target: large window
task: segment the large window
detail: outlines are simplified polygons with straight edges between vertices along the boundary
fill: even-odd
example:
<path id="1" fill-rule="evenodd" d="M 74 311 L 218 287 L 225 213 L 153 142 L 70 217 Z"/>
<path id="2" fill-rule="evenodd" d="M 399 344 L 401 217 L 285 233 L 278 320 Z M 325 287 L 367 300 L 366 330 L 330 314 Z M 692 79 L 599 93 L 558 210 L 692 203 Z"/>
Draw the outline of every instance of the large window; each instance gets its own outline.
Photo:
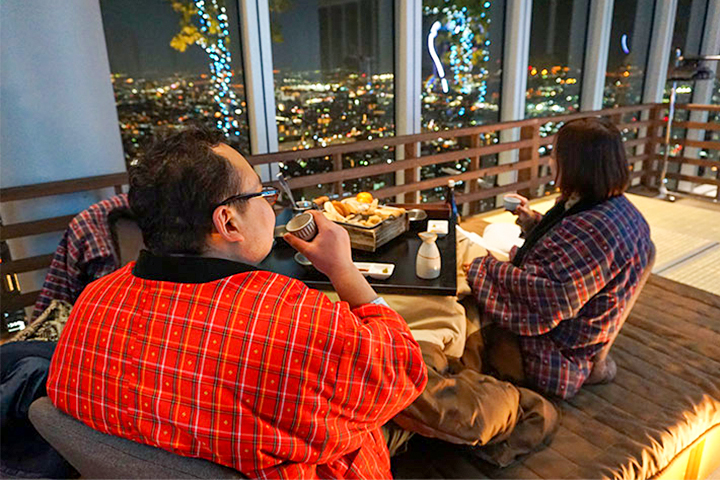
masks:
<path id="1" fill-rule="evenodd" d="M 394 6 L 392 0 L 294 0 L 271 7 L 271 21 L 279 150 L 307 149 L 374 139 L 394 135 Z M 353 168 L 394 161 L 394 150 L 384 149 L 373 152 L 343 155 L 343 168 Z M 283 172 L 290 177 L 328 172 L 334 166 L 328 157 L 281 165 Z M 343 190 L 353 192 L 376 189 L 394 185 L 394 174 L 387 174 L 344 182 Z M 328 185 L 302 189 L 300 196 L 308 198 L 328 193 Z"/>
<path id="2" fill-rule="evenodd" d="M 620 2 L 615 2 L 612 19 L 612 27 L 609 46 L 603 103 L 604 108 L 610 108 L 616 106 L 638 104 L 642 102 L 643 87 L 652 30 L 652 19 L 654 15 L 654 0 L 627 0 Z"/>
<path id="3" fill-rule="evenodd" d="M 670 61 L 669 65 L 672 70 L 676 57 L 676 50 L 680 50 L 683 56 L 699 55 L 703 36 L 709 0 L 679 0 L 677 8 L 676 21 L 674 26 Z M 677 103 L 692 103 L 693 82 L 679 82 L 677 92 Z M 669 101 L 672 82 L 668 82 L 665 89 L 664 101 Z"/>
<path id="4" fill-rule="evenodd" d="M 526 117 L 538 117 L 579 111 L 581 82 L 588 24 L 589 0 L 534 0 L 533 5 L 527 87 L 526 110 Z"/>
<path id="5" fill-rule="evenodd" d="M 229 144 L 245 154 L 249 154 L 249 140 L 243 79 L 237 6 L 235 1 L 209 0 L 200 3 L 202 9 L 198 10 L 195 2 L 187 0 L 101 0 L 101 8 L 122 138 L 126 159 L 129 163 L 140 153 L 148 140 L 161 128 L 179 128 L 191 123 L 221 130 L 227 135 Z"/>
<path id="6" fill-rule="evenodd" d="M 422 37 L 425 42 L 422 55 L 422 125 L 425 130 L 436 130 L 499 122 L 505 0 L 493 0 L 470 2 L 463 0 L 424 0 Z"/>
<path id="7" fill-rule="evenodd" d="M 422 37 L 423 41 L 421 90 L 422 114 L 422 130 L 436 131 L 499 122 L 505 11 L 505 0 L 485 0 L 470 2 L 463 0 L 424 0 L 423 7 Z M 456 175 L 467 171 L 470 166 L 470 158 L 422 167 L 420 174 L 422 180 Z M 430 155 L 468 148 L 467 139 L 463 143 L 455 139 L 441 139 L 422 144 L 422 155 Z M 447 189 L 444 185 L 420 192 L 421 202 L 435 202 L 444 200 Z M 482 157 L 481 166 L 491 166 L 497 163 L 497 155 Z M 496 142 L 496 135 L 488 134 L 480 137 L 480 145 Z M 486 187 L 494 186 L 495 178 L 484 178 L 480 185 Z M 461 191 L 467 187 L 463 181 L 456 186 Z"/>
<path id="8" fill-rule="evenodd" d="M 679 0 L 673 34 L 670 63 L 671 76 L 676 59 L 676 53 L 678 49 L 683 56 L 700 55 L 707 16 L 709 0 Z M 671 156 L 706 159 L 710 157 L 712 151 L 690 147 L 684 147 L 678 142 L 671 147 Z M 683 81 L 677 81 L 676 103 L 693 103 L 693 93 L 699 82 Z M 680 140 L 688 136 L 695 140 L 704 140 L 693 136 L 697 133 L 681 128 L 673 128 L 671 134 L 672 139 Z M 672 190 L 694 188 L 686 182 L 684 186 L 676 179 L 667 180 L 668 188 Z M 716 178 L 716 170 L 702 167 L 695 167 L 697 175 Z M 689 121 L 690 112 L 686 110 L 680 110 L 675 112 L 674 121 Z M 681 168 L 679 163 L 671 162 L 668 166 L 668 172 L 678 173 Z M 672 82 L 668 80 L 664 94 L 664 100 L 669 102 Z M 710 130 L 705 132 L 705 139 L 712 138 L 714 133 Z M 702 188 L 694 193 L 706 194 L 707 190 Z M 685 76 L 692 71 L 681 72 L 680 76 Z M 712 114 L 707 119 L 712 122 Z M 684 172 L 688 174 L 695 174 L 695 172 Z"/>
<path id="9" fill-rule="evenodd" d="M 394 134 L 394 67 L 393 4 L 391 0 L 294 0 L 271 10 L 278 134 L 280 150 L 312 148 L 383 137 Z"/>

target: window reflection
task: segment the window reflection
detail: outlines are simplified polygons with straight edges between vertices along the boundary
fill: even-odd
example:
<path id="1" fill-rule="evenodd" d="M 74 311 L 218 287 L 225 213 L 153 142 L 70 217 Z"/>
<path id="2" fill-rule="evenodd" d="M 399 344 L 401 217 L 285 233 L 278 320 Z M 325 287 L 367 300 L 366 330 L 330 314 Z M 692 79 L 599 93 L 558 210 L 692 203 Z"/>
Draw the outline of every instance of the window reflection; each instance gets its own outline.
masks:
<path id="1" fill-rule="evenodd" d="M 654 0 L 628 0 L 621 2 L 616 2 L 613 7 L 612 26 L 609 46 L 603 103 L 604 108 L 610 108 L 614 106 L 638 104 L 642 102 L 643 87 L 652 30 L 652 21 L 654 14 Z"/>
<path id="2" fill-rule="evenodd" d="M 394 135 L 394 49 L 393 0 L 285 0 L 271 3 L 271 21 L 279 149 L 283 151 L 323 147 L 381 138 Z M 394 185 L 394 175 L 385 175 L 346 181 L 342 188 L 346 191 L 381 188 Z M 281 167 L 286 176 L 310 175 L 326 171 L 330 168 L 326 162 L 309 158 L 300 168 L 291 161 Z M 392 161 L 395 157 L 391 151 L 376 155 L 347 155 L 342 159 L 344 169 Z M 307 198 L 328 193 L 323 186 L 302 189 L 297 196 Z"/>
<path id="3" fill-rule="evenodd" d="M 490 123 L 499 121 L 503 34 L 505 1 L 500 0 L 469 2 L 464 1 L 424 0 L 423 5 L 422 94 L 422 125 L 425 130 L 437 130 Z"/>
<path id="4" fill-rule="evenodd" d="M 578 111 L 580 106 L 580 92 L 584 58 L 589 9 L 589 0 L 535 0 L 533 4 L 526 102 L 526 117 L 537 117 Z"/>
<path id="5" fill-rule="evenodd" d="M 181 0 L 101 0 L 100 4 L 126 162 L 130 162 L 142 152 L 145 145 L 160 128 L 178 128 L 188 124 L 197 124 L 210 128 L 217 128 L 227 135 L 229 144 L 245 154 L 249 154 L 249 139 L 238 27 L 236 1 L 206 0 L 199 11 L 196 2 Z"/>

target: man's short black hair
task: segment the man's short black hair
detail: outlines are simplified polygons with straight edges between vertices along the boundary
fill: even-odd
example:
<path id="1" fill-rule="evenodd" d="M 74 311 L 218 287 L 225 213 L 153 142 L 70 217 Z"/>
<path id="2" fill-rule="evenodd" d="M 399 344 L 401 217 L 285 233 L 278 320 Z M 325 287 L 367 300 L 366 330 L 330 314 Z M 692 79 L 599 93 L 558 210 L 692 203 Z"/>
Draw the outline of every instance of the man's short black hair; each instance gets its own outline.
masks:
<path id="1" fill-rule="evenodd" d="M 224 142 L 224 136 L 209 130 L 194 127 L 160 135 L 141 158 L 129 168 L 129 204 L 137 219 L 146 247 L 156 255 L 179 254 L 199 255 L 205 250 L 207 237 L 213 230 L 212 216 L 215 206 L 229 196 L 240 193 L 241 181 L 236 169 L 225 157 L 214 152 L 213 148 Z"/>
<path id="2" fill-rule="evenodd" d="M 629 169 L 621 133 L 609 120 L 597 117 L 587 117 L 568 122 L 558 131 L 555 144 L 555 155 L 560 190 L 565 198 L 576 195 L 583 199 L 595 202 L 600 202 L 621 194 L 626 190 L 629 179 Z"/>

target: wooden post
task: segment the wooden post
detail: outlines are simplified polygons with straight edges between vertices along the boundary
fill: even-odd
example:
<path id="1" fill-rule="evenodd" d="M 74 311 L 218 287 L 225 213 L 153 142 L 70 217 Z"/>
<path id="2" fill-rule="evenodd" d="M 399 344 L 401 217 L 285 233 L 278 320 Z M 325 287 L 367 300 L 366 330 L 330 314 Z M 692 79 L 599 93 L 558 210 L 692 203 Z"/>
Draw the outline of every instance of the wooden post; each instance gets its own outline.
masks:
<path id="1" fill-rule="evenodd" d="M 649 158 L 643 161 L 641 170 L 645 173 L 642 177 L 642 184 L 647 187 L 652 187 L 654 183 L 653 180 L 656 176 L 652 175 L 654 171 L 655 157 L 657 153 L 657 148 L 662 138 L 663 132 L 663 123 L 662 114 L 664 106 L 660 105 L 656 105 L 650 109 L 649 119 L 654 122 L 647 130 L 645 152 Z"/>
<path id="2" fill-rule="evenodd" d="M 404 145 L 405 161 L 419 157 L 419 152 L 420 146 L 418 142 L 414 142 Z M 405 184 L 410 184 L 419 182 L 419 170 L 417 167 L 407 168 L 404 172 L 405 178 Z M 420 198 L 419 191 L 405 193 L 405 203 L 420 203 Z"/>
<path id="3" fill-rule="evenodd" d="M 340 171 L 343 169 L 342 160 L 342 153 L 336 153 L 332 155 L 333 171 Z M 338 197 L 342 197 L 343 191 L 343 184 L 342 179 L 334 183 L 334 193 L 338 195 Z"/>
<path id="4" fill-rule="evenodd" d="M 531 160 L 532 162 L 529 168 L 518 171 L 518 183 L 529 181 L 534 181 L 538 178 L 539 156 L 540 139 L 539 132 L 539 121 L 532 124 L 521 128 L 520 136 L 520 140 L 526 140 L 530 139 L 534 142 L 530 146 L 519 150 L 519 162 Z M 528 198 L 533 198 L 535 195 L 532 187 L 517 192 Z"/>
<path id="5" fill-rule="evenodd" d="M 479 191 L 478 182 L 479 179 L 472 179 L 467 182 L 468 186 L 466 189 L 466 193 L 475 193 Z M 480 156 L 476 155 L 470 157 L 470 171 L 476 171 L 480 169 Z M 470 149 L 479 148 L 481 145 L 480 136 L 479 134 L 475 134 L 470 137 Z M 474 201 L 469 203 L 468 208 L 468 215 L 471 216 L 479 212 L 479 201 Z"/>

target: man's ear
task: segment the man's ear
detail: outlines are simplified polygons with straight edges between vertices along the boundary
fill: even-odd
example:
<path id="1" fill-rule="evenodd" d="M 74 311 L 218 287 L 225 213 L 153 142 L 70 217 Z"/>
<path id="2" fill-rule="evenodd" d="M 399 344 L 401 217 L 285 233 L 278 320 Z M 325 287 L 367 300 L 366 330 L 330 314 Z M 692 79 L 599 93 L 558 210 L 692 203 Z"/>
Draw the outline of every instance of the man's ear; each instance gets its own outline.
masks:
<path id="1" fill-rule="evenodd" d="M 215 209 L 212 217 L 215 230 L 214 234 L 218 235 L 224 240 L 230 242 L 240 242 L 244 241 L 244 237 L 241 232 L 240 225 L 240 220 L 237 213 L 233 208 L 223 205 Z"/>

